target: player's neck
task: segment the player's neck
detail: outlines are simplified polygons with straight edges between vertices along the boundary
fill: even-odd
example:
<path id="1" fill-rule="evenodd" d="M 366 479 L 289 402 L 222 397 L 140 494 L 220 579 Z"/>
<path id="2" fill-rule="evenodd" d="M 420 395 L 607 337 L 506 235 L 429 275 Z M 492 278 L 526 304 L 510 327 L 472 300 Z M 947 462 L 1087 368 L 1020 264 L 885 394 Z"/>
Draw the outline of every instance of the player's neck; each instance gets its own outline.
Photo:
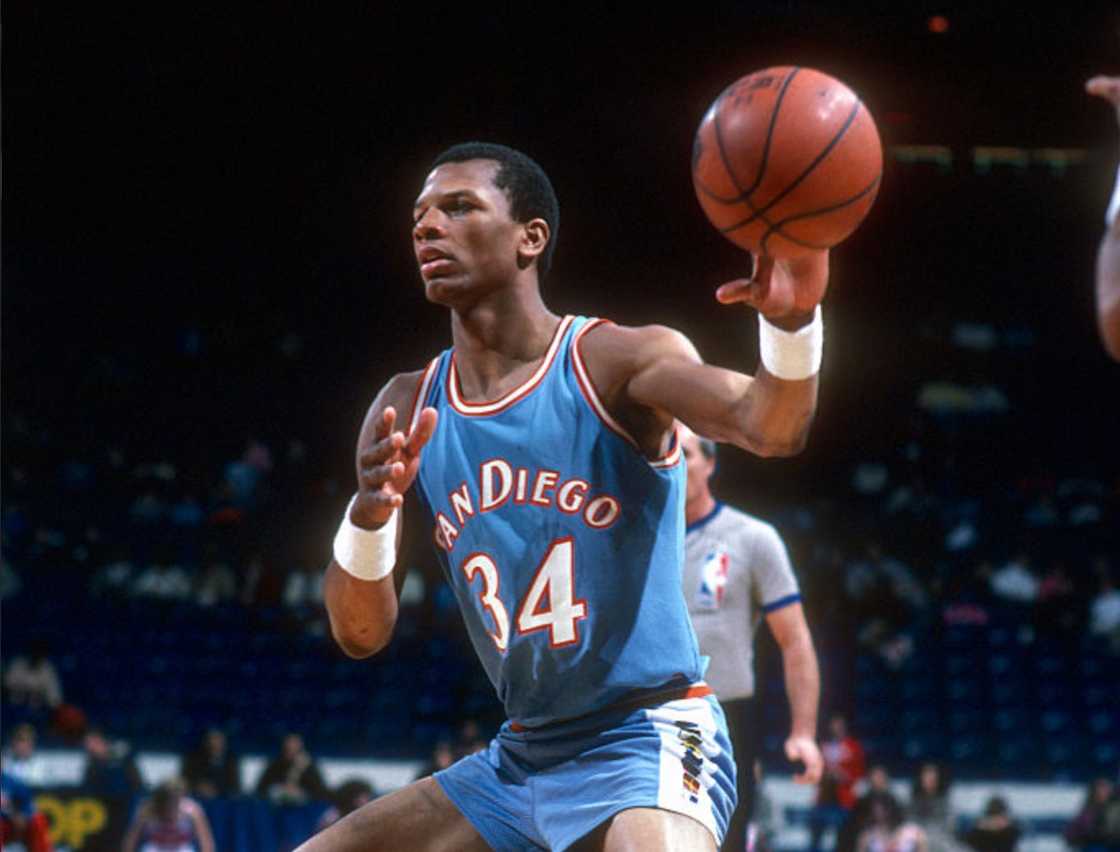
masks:
<path id="1" fill-rule="evenodd" d="M 707 516 L 716 508 L 717 502 L 710 491 L 705 491 L 702 495 L 698 495 L 696 499 L 686 502 L 685 513 L 686 525 L 690 525 L 702 519 Z"/>
<path id="2" fill-rule="evenodd" d="M 561 319 L 545 306 L 536 287 L 512 289 L 496 293 L 466 309 L 457 309 L 452 312 L 452 334 L 457 368 L 464 392 L 470 397 L 480 395 L 485 398 L 493 397 L 505 379 L 531 365 L 537 364 L 545 356 Z"/>

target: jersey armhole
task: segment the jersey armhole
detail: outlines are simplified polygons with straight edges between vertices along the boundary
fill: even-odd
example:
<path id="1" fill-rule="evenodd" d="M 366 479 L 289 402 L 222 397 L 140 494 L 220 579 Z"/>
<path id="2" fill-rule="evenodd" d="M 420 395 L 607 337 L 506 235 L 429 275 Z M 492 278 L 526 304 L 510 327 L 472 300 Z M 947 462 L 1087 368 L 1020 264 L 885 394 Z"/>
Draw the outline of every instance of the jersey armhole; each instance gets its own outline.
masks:
<path id="1" fill-rule="evenodd" d="M 423 408 L 423 402 L 427 399 L 435 373 L 439 364 L 440 356 L 435 356 L 426 368 L 419 382 L 413 396 L 410 413 L 408 419 L 408 429 L 406 434 L 411 434 L 415 428 L 419 419 L 419 415 Z"/>
<path id="2" fill-rule="evenodd" d="M 612 321 L 597 317 L 588 321 L 574 336 L 571 348 L 572 361 L 578 384 L 585 399 L 595 413 L 606 426 L 633 447 L 650 466 L 656 469 L 670 468 L 680 460 L 680 443 L 678 430 L 674 427 L 669 448 L 666 453 L 656 459 L 650 459 L 644 455 L 638 442 L 615 420 L 604 405 L 595 387 L 580 350 L 580 344 L 584 335 L 594 328 L 604 325 L 613 325 Z"/>

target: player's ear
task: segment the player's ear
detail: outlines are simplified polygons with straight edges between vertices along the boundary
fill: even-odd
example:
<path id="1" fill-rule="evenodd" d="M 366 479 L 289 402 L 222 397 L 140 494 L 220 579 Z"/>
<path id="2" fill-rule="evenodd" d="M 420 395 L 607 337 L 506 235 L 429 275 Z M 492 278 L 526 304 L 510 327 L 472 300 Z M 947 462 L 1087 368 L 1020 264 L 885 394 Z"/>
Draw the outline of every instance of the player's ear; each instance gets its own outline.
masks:
<path id="1" fill-rule="evenodd" d="M 523 269 L 528 267 L 530 263 L 544 251 L 551 236 L 551 231 L 547 222 L 541 218 L 534 218 L 523 225 L 521 238 L 518 247 L 518 266 Z"/>

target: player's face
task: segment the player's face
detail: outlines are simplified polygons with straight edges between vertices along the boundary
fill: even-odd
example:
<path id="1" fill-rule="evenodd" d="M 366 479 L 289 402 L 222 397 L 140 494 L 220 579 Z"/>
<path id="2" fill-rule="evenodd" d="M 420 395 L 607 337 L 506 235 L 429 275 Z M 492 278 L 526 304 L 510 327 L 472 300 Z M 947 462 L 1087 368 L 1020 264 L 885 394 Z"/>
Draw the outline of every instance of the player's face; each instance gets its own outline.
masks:
<path id="1" fill-rule="evenodd" d="M 700 446 L 698 437 L 690 431 L 682 430 L 681 437 L 681 446 L 685 456 L 687 477 L 686 494 L 686 501 L 692 501 L 698 499 L 707 492 L 709 479 L 714 471 L 714 461 L 707 458 L 703 453 Z"/>
<path id="2" fill-rule="evenodd" d="M 467 162 L 442 164 L 429 174 L 414 207 L 413 246 L 428 299 L 450 305 L 468 294 L 474 297 L 506 285 L 516 277 L 518 270 L 518 249 L 525 227 L 511 219 L 509 200 L 505 192 L 493 183 L 500 165 L 490 160 L 472 160 Z"/>

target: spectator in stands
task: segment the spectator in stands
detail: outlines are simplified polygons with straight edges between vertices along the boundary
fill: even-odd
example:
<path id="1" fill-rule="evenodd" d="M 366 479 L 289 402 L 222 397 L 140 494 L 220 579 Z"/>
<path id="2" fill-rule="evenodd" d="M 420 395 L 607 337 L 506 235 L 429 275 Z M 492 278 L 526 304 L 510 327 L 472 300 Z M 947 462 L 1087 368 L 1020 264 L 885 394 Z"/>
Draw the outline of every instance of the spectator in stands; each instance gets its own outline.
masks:
<path id="1" fill-rule="evenodd" d="M 856 844 L 856 852 L 925 852 L 928 848 L 927 840 L 924 830 L 912 822 L 905 821 L 901 810 L 888 804 L 884 798 L 872 799 L 865 826 L 859 833 Z"/>
<path id="2" fill-rule="evenodd" d="M 1079 627 L 1079 611 L 1074 598 L 1075 587 L 1063 561 L 1058 560 L 1053 562 L 1039 584 L 1039 591 L 1034 620 L 1036 629 L 1042 635 L 1050 634 L 1060 631 L 1072 631 Z"/>
<path id="3" fill-rule="evenodd" d="M 763 783 L 763 769 L 761 760 L 755 759 L 752 769 L 755 778 L 754 797 L 751 820 L 748 829 L 748 852 L 770 852 L 774 849 L 775 823 L 775 810 L 773 802 Z"/>
<path id="4" fill-rule="evenodd" d="M 1020 835 L 1020 829 L 1012 817 L 1006 800 L 998 796 L 993 796 L 987 802 L 978 821 L 964 836 L 965 843 L 977 852 L 1012 852 L 1016 849 Z"/>
<path id="5" fill-rule="evenodd" d="M 312 800 L 325 801 L 330 797 L 319 769 L 305 748 L 301 735 L 289 732 L 283 739 L 280 753 L 268 766 L 257 784 L 257 794 L 266 797 L 278 804 L 302 804 Z"/>
<path id="6" fill-rule="evenodd" d="M 821 751 L 824 762 L 824 772 L 818 789 L 816 805 L 810 816 L 810 850 L 819 850 L 821 837 L 828 828 L 837 828 L 845 822 L 856 801 L 855 786 L 865 775 L 865 760 L 863 748 L 857 739 L 850 735 L 845 715 L 833 714 L 828 723 L 829 736 L 821 744 Z"/>
<path id="7" fill-rule="evenodd" d="M 1100 580 L 1100 591 L 1090 604 L 1090 633 L 1104 640 L 1109 651 L 1115 654 L 1120 654 L 1120 591 L 1110 573 L 1102 572 Z"/>
<path id="8" fill-rule="evenodd" d="M 956 840 L 956 817 L 951 809 L 949 795 L 950 784 L 945 769 L 937 763 L 926 762 L 921 764 L 912 784 L 908 813 L 909 819 L 924 830 L 928 844 L 929 852 L 957 852 L 959 845 Z"/>
<path id="9" fill-rule="evenodd" d="M 450 741 L 440 739 L 433 750 L 429 763 L 417 774 L 417 779 L 428 777 L 439 771 L 449 767 L 458 759 Z"/>
<path id="10" fill-rule="evenodd" d="M 91 727 L 85 734 L 83 741 L 86 758 L 82 787 L 88 792 L 96 795 L 130 797 L 140 792 L 142 785 L 141 776 L 126 742 L 112 742 L 101 728 Z"/>
<path id="11" fill-rule="evenodd" d="M 181 565 L 177 564 L 175 555 L 168 546 L 159 546 L 153 563 L 142 571 L 133 584 L 132 593 L 137 596 L 170 601 L 182 601 L 190 598 L 192 589 L 191 577 Z"/>
<path id="12" fill-rule="evenodd" d="M 990 581 L 993 594 L 998 598 L 1008 602 L 1026 605 L 1032 604 L 1037 600 L 1039 592 L 1039 582 L 1032 568 L 1030 557 L 1024 552 L 1020 552 L 992 574 Z"/>
<path id="13" fill-rule="evenodd" d="M 182 774 L 188 790 L 191 794 L 200 798 L 226 797 L 237 796 L 241 793 L 238 758 L 228 750 L 227 738 L 221 730 L 211 728 L 204 735 L 197 748 L 184 757 Z"/>
<path id="14" fill-rule="evenodd" d="M 373 786 L 363 779 L 351 779 L 340 785 L 334 792 L 331 798 L 334 803 L 322 816 L 317 824 L 316 831 L 321 831 L 377 797 Z"/>
<path id="15" fill-rule="evenodd" d="M 5 772 L 25 784 L 34 787 L 41 783 L 41 768 L 35 758 L 37 735 L 34 726 L 27 722 L 16 726 L 10 737 L 8 747 L 3 753 L 2 758 Z"/>
<path id="16" fill-rule="evenodd" d="M 36 812 L 30 788 L 6 771 L 0 772 L 0 849 L 14 842 L 22 843 L 27 852 L 51 852 L 52 846 L 49 836 L 49 825 L 44 814 Z"/>
<path id="17" fill-rule="evenodd" d="M 456 759 L 473 754 L 488 748 L 488 740 L 482 735 L 480 726 L 477 720 L 468 718 L 462 722 L 458 735 L 458 739 L 456 743 Z"/>
<path id="18" fill-rule="evenodd" d="M 847 819 L 838 832 L 835 848 L 836 852 L 855 852 L 860 837 L 876 818 L 880 818 L 880 828 L 889 827 L 891 831 L 903 824 L 903 809 L 891 790 L 891 781 L 887 769 L 880 763 L 871 767 L 867 775 L 867 784 L 864 792 L 851 809 Z M 884 813 L 880 814 L 878 809 L 882 809 Z"/>
<path id="19" fill-rule="evenodd" d="M 1069 845 L 1084 852 L 1104 852 L 1120 848 L 1120 798 L 1112 782 L 1104 777 L 1098 777 L 1091 782 L 1081 809 L 1066 829 L 1064 836 Z"/>
<path id="20" fill-rule="evenodd" d="M 198 803 L 187 797 L 184 783 L 180 779 L 174 778 L 160 784 L 149 799 L 139 807 L 125 836 L 122 846 L 123 852 L 183 852 L 183 850 L 196 849 L 200 852 L 214 852 L 214 841 L 206 814 Z"/>
<path id="21" fill-rule="evenodd" d="M 238 595 L 236 578 L 233 572 L 226 563 L 218 561 L 209 561 L 198 580 L 194 594 L 195 601 L 199 606 L 208 607 L 233 601 Z"/>
<path id="22" fill-rule="evenodd" d="M 42 640 L 31 642 L 28 654 L 15 657 L 8 667 L 4 677 L 7 701 L 12 704 L 26 709 L 33 715 L 46 715 L 46 711 L 59 705 L 63 699 L 62 687 L 56 668 L 49 658 L 50 652 L 49 646 Z"/>

